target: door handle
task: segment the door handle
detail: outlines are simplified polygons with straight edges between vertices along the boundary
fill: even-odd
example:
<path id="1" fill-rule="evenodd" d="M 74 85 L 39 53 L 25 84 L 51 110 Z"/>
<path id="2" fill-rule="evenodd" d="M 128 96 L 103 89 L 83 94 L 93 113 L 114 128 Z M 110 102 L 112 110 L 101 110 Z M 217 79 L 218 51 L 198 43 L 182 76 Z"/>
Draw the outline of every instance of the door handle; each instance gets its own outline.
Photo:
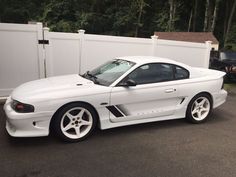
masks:
<path id="1" fill-rule="evenodd" d="M 166 93 L 171 93 L 177 90 L 173 88 L 170 89 L 166 89 L 165 92 Z"/>

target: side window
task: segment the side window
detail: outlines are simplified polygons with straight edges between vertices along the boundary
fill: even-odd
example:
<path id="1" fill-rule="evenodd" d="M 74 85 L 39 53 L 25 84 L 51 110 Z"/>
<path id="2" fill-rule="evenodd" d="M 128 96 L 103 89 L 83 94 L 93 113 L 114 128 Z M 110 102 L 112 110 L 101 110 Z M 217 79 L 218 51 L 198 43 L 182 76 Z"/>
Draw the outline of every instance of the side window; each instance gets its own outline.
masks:
<path id="1" fill-rule="evenodd" d="M 177 66 L 175 66 L 175 79 L 177 80 L 181 79 L 185 79 L 189 78 L 189 72 L 185 69 L 181 67 Z"/>
<path id="2" fill-rule="evenodd" d="M 145 84 L 161 82 L 166 81 L 174 80 L 173 67 L 172 65 L 166 64 L 161 64 L 154 63 L 156 64 L 148 64 L 141 66 L 133 71 L 133 72 L 126 77 L 122 82 L 124 82 L 130 79 L 134 80 L 137 84 Z"/>

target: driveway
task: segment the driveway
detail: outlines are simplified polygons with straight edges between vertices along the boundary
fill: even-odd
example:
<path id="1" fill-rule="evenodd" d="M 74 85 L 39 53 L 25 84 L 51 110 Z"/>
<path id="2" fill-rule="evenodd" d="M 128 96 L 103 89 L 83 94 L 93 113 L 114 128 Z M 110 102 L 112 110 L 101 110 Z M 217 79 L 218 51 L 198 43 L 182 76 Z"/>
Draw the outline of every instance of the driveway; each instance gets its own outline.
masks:
<path id="1" fill-rule="evenodd" d="M 195 125 L 186 123 L 184 119 L 152 123 L 118 128 L 102 131 L 98 130 L 88 139 L 79 143 L 71 144 L 62 142 L 52 135 L 48 137 L 36 138 L 12 138 L 7 135 L 4 127 L 6 118 L 1 105 L 0 108 L 0 176 L 5 177 L 116 177 L 174 177 L 231 177 L 236 176 L 236 94 L 231 94 L 228 98 L 227 102 L 219 108 L 215 109 L 209 120 L 205 124 Z"/>

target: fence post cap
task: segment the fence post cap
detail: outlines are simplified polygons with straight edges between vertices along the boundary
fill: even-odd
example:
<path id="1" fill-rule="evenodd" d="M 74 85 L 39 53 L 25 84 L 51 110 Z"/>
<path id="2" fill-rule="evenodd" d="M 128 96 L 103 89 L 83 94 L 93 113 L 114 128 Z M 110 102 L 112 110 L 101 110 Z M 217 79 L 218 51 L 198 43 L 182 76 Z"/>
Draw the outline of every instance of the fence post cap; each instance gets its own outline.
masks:
<path id="1" fill-rule="evenodd" d="M 43 27 L 44 32 L 45 31 L 49 31 L 51 29 L 47 27 Z"/>
<path id="2" fill-rule="evenodd" d="M 157 35 L 153 35 L 152 37 L 151 35 L 151 39 L 158 39 L 158 36 Z"/>
<path id="3" fill-rule="evenodd" d="M 85 32 L 85 30 L 81 29 L 79 29 L 78 32 L 80 34 L 84 34 Z"/>

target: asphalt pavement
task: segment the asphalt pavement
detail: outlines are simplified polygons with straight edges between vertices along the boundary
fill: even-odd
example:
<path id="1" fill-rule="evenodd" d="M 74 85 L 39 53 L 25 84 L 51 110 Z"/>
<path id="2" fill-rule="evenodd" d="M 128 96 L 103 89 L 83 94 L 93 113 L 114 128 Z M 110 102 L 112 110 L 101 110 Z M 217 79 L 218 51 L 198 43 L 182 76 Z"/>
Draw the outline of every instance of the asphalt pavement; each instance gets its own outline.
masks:
<path id="1" fill-rule="evenodd" d="M 187 123 L 184 119 L 158 122 L 124 127 L 106 130 L 96 130 L 94 134 L 85 141 L 71 144 L 62 142 L 52 135 L 48 137 L 34 138 L 15 138 L 9 137 L 5 129 L 5 114 L 2 109 L 2 105 L 0 105 L 0 176 L 5 177 L 236 177 L 236 94 L 231 94 L 225 104 L 214 110 L 210 118 L 206 123 L 197 125 Z"/>

